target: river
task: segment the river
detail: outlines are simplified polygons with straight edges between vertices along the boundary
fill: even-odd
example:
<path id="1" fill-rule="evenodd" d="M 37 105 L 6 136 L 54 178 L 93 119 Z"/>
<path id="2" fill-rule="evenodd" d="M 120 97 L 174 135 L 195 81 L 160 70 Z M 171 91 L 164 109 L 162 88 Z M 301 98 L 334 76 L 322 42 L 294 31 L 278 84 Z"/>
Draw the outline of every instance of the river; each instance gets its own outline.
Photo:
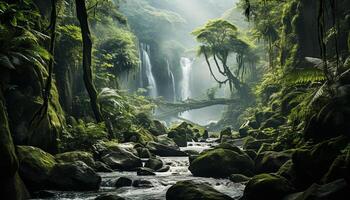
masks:
<path id="1" fill-rule="evenodd" d="M 128 200 L 165 200 L 165 195 L 167 190 L 178 181 L 188 180 L 192 180 L 196 182 L 207 183 L 217 190 L 234 198 L 240 197 L 242 195 L 245 185 L 234 183 L 227 179 L 220 179 L 196 177 L 193 176 L 188 169 L 189 164 L 188 157 L 162 157 L 163 162 L 168 165 L 170 165 L 170 169 L 168 172 L 156 173 L 156 176 L 139 176 L 134 172 L 123 172 L 99 173 L 102 178 L 101 186 L 99 191 L 87 192 L 62 192 L 54 191 L 56 195 L 50 200 L 93 200 L 98 196 L 105 193 L 114 194 L 123 197 Z M 135 180 L 144 180 L 148 181 L 153 185 L 145 187 L 124 187 L 117 189 L 113 186 L 119 177 L 126 177 Z M 180 149 L 183 150 L 194 150 L 200 152 L 213 146 L 213 143 L 208 143 L 190 142 L 187 147 Z"/>

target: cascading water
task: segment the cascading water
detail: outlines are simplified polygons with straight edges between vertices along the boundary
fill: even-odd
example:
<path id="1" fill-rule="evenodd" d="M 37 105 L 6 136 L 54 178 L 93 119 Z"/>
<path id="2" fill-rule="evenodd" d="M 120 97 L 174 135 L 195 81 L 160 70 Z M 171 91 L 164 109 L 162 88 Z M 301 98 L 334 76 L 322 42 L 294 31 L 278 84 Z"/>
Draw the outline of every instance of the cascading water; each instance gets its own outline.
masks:
<path id="1" fill-rule="evenodd" d="M 181 96 L 182 100 L 186 100 L 190 98 L 191 98 L 191 86 L 190 88 L 191 74 L 193 61 L 188 58 L 184 57 L 182 57 L 180 61 L 182 72 L 181 91 Z M 187 118 L 185 119 L 191 120 L 191 113 L 187 111 L 179 115 L 183 118 Z"/>
<path id="2" fill-rule="evenodd" d="M 191 90 L 190 85 L 191 73 L 192 63 L 193 63 L 189 58 L 183 57 L 182 57 L 180 61 L 182 72 L 183 78 L 182 76 L 181 87 L 182 94 L 181 92 L 182 100 L 186 100 L 190 98 L 191 96 Z"/>
<path id="3" fill-rule="evenodd" d="M 146 76 L 148 85 L 147 86 L 149 96 L 153 97 L 154 98 L 158 96 L 157 87 L 156 83 L 152 70 L 152 66 L 150 58 L 150 46 L 146 44 L 142 44 L 142 42 L 140 46 L 141 48 L 141 72 L 140 77 L 141 81 L 140 82 L 142 87 L 143 85 L 143 71 L 144 71 Z"/>
<path id="4" fill-rule="evenodd" d="M 174 76 L 172 71 L 171 71 L 169 62 L 167 59 L 167 65 L 168 75 L 171 80 L 171 84 L 172 94 L 173 101 L 177 100 L 176 99 L 176 95 L 175 82 Z"/>

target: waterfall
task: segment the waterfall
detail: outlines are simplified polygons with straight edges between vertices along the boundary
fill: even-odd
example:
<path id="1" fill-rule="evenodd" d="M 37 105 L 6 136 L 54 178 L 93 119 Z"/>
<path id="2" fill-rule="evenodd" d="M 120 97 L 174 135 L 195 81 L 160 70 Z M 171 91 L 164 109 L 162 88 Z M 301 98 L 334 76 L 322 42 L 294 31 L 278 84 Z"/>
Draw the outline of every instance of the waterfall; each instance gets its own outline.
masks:
<path id="1" fill-rule="evenodd" d="M 150 58 L 150 46 L 146 44 L 142 44 L 141 42 L 141 64 L 140 68 L 141 68 L 140 72 L 141 86 L 143 86 L 143 73 L 144 71 L 147 79 L 148 86 L 147 84 L 147 87 L 149 96 L 153 97 L 157 97 L 158 96 L 157 87 L 154 76 L 152 70 L 152 66 Z"/>
<path id="2" fill-rule="evenodd" d="M 170 64 L 168 60 L 166 60 L 167 64 L 168 75 L 171 81 L 171 85 L 172 93 L 173 101 L 177 100 L 176 99 L 176 92 L 175 85 L 175 81 L 173 73 L 170 68 Z"/>
<path id="3" fill-rule="evenodd" d="M 182 72 L 182 74 L 181 89 L 182 92 L 181 93 L 182 100 L 185 100 L 191 97 L 191 90 L 190 86 L 191 74 L 192 63 L 193 63 L 189 58 L 183 57 L 182 57 L 180 61 Z"/>

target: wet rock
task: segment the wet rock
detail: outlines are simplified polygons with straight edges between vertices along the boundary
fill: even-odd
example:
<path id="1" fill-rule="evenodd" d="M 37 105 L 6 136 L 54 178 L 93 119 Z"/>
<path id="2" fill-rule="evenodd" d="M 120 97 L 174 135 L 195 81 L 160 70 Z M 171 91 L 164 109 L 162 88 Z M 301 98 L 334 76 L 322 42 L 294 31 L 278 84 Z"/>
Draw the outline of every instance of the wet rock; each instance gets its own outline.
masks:
<path id="1" fill-rule="evenodd" d="M 189 169 L 194 176 L 209 177 L 221 177 L 225 178 L 232 174 L 241 174 L 250 175 L 254 168 L 254 163 L 248 155 L 244 154 L 240 154 L 234 151 L 229 150 L 219 148 L 221 149 L 216 149 L 205 152 L 201 154 L 195 159 L 190 163 Z"/>
<path id="2" fill-rule="evenodd" d="M 233 151 L 240 154 L 244 154 L 244 153 L 240 148 L 235 145 L 228 143 L 222 143 L 220 144 L 213 149 L 225 149 Z"/>
<path id="3" fill-rule="evenodd" d="M 170 138 L 166 135 L 162 135 L 157 137 L 157 142 L 163 145 L 174 148 L 175 149 L 179 149 L 178 145 L 174 142 L 174 140 Z"/>
<path id="4" fill-rule="evenodd" d="M 246 137 L 248 138 L 244 141 L 243 148 L 247 150 L 249 150 L 247 149 L 253 150 L 257 152 L 261 147 L 264 143 L 271 144 L 273 141 L 273 139 L 267 139 L 261 140 L 257 140 L 251 137 Z"/>
<path id="5" fill-rule="evenodd" d="M 204 130 L 203 137 L 202 135 L 203 139 L 208 139 L 209 137 L 209 132 L 206 130 Z"/>
<path id="6" fill-rule="evenodd" d="M 199 152 L 194 150 L 184 150 L 185 153 L 189 155 L 199 155 Z"/>
<path id="7" fill-rule="evenodd" d="M 147 129 L 141 128 L 140 129 L 133 131 L 127 131 L 122 133 L 123 135 L 123 142 L 131 142 L 143 144 L 145 145 L 147 142 L 151 141 L 155 141 L 156 139 L 156 137 L 150 133 Z"/>
<path id="8" fill-rule="evenodd" d="M 91 168 L 81 161 L 78 161 L 74 163 L 70 163 L 56 164 L 53 168 L 50 173 L 50 183 L 54 189 L 68 191 L 79 191 L 98 190 L 101 182 L 101 177 Z"/>
<path id="9" fill-rule="evenodd" d="M 157 172 L 166 172 L 170 170 L 170 166 L 166 165 L 164 166 L 160 169 L 157 170 Z"/>
<path id="10" fill-rule="evenodd" d="M 346 200 L 349 198 L 350 194 L 350 187 L 348 183 L 343 179 L 340 179 L 324 185 L 312 184 L 306 191 L 288 195 L 282 200 Z"/>
<path id="11" fill-rule="evenodd" d="M 294 189 L 290 183 L 284 178 L 277 175 L 269 174 L 262 174 L 255 176 L 248 182 L 244 191 L 243 199 L 246 200 L 261 200 L 262 198 L 272 200 L 280 200 L 285 196 L 289 194 L 294 192 Z"/>
<path id="12" fill-rule="evenodd" d="M 128 171 L 134 170 L 135 168 L 142 167 L 142 163 L 141 159 L 136 156 L 132 153 L 121 148 L 115 148 L 112 152 L 107 154 L 101 158 L 101 161 L 109 166 L 113 169 Z"/>
<path id="13" fill-rule="evenodd" d="M 220 132 L 220 138 L 219 136 L 220 140 L 221 141 L 223 137 L 224 136 L 229 136 L 227 137 L 232 138 L 232 131 L 230 127 L 228 127 L 226 128 Z"/>
<path id="14" fill-rule="evenodd" d="M 95 162 L 91 153 L 82 151 L 73 151 L 71 152 L 67 152 L 55 155 L 55 160 L 60 163 L 73 163 L 77 161 L 81 161 L 88 165 L 89 167 L 94 168 L 95 166 Z"/>
<path id="15" fill-rule="evenodd" d="M 153 187 L 153 185 L 150 181 L 146 180 L 137 180 L 133 181 L 133 182 L 132 186 L 135 187 L 148 188 Z"/>
<path id="16" fill-rule="evenodd" d="M 138 168 L 137 173 L 138 176 L 154 176 L 156 175 L 152 169 L 144 167 L 140 167 L 142 168 Z"/>
<path id="17" fill-rule="evenodd" d="M 261 127 L 264 128 L 277 128 L 285 123 L 286 119 L 282 117 L 272 117 L 266 121 L 262 123 Z"/>
<path id="18" fill-rule="evenodd" d="M 150 159 L 146 162 L 144 167 L 149 168 L 155 171 L 156 171 L 162 168 L 163 166 L 164 165 L 162 160 L 158 158 L 152 158 Z"/>
<path id="19" fill-rule="evenodd" d="M 138 153 L 138 156 L 141 158 L 151 158 L 152 156 L 152 155 L 148 149 L 146 148 L 140 147 L 136 149 Z"/>
<path id="20" fill-rule="evenodd" d="M 150 126 L 149 130 L 153 135 L 157 136 L 167 134 L 167 129 L 165 125 L 159 121 L 157 120 L 153 120 L 152 123 L 151 128 Z"/>
<path id="21" fill-rule="evenodd" d="M 326 141 L 325 141 L 310 148 L 304 149 L 299 149 L 295 151 L 292 157 L 293 163 L 293 167 L 295 170 L 297 177 L 300 181 L 298 182 L 305 183 L 301 189 L 305 189 L 311 185 L 312 183 L 319 182 L 328 171 L 334 161 L 341 153 L 341 152 L 348 144 L 349 139 L 345 137 L 339 137 Z"/>
<path id="22" fill-rule="evenodd" d="M 31 198 L 38 198 L 40 199 L 51 198 L 55 197 L 55 193 L 50 191 L 44 190 L 39 190 L 41 191 L 33 192 L 33 195 L 32 193 Z"/>
<path id="23" fill-rule="evenodd" d="M 164 157 L 175 156 L 187 156 L 187 154 L 186 153 L 181 151 L 178 149 L 164 145 L 159 143 L 153 142 L 149 142 L 146 146 L 150 151 L 152 153 L 156 155 Z"/>
<path id="24" fill-rule="evenodd" d="M 253 160 L 255 160 L 257 156 L 257 153 L 253 150 L 245 150 L 244 152 Z"/>
<path id="25" fill-rule="evenodd" d="M 258 173 L 273 173 L 278 171 L 282 165 L 286 163 L 287 161 L 291 159 L 292 155 L 292 151 L 276 152 L 272 151 L 269 151 L 259 154 L 255 160 L 255 165 L 257 174 Z"/>
<path id="26" fill-rule="evenodd" d="M 247 123 L 242 124 L 241 128 L 240 126 L 238 133 L 239 132 L 240 137 L 244 137 L 248 136 L 248 132 L 251 128 L 252 129 L 249 125 L 249 121 L 245 122 Z"/>
<path id="27" fill-rule="evenodd" d="M 118 188 L 132 186 L 132 180 L 126 177 L 122 177 L 118 178 L 118 179 L 115 184 L 115 187 Z"/>
<path id="28" fill-rule="evenodd" d="M 95 198 L 95 200 L 125 200 L 125 199 L 119 196 L 111 194 L 105 194 L 101 195 Z"/>
<path id="29" fill-rule="evenodd" d="M 176 183 L 176 184 L 169 188 L 166 194 L 166 200 L 199 200 L 197 199 L 206 200 L 233 200 L 232 198 L 226 195 L 219 192 L 208 185 L 206 184 L 200 183 L 196 183 L 192 181 L 181 181 Z"/>
<path id="30" fill-rule="evenodd" d="M 240 174 L 232 174 L 232 176 L 231 174 L 229 178 L 232 182 L 236 183 L 240 183 L 250 181 L 248 180 L 252 179 L 244 175 Z"/>
<path id="31" fill-rule="evenodd" d="M 113 170 L 107 165 L 99 161 L 96 161 L 95 164 L 95 168 L 94 168 L 96 172 L 113 172 Z"/>
<path id="32" fill-rule="evenodd" d="M 19 163 L 19 173 L 22 179 L 29 190 L 39 190 L 48 188 L 48 183 L 51 170 L 55 166 L 56 162 L 54 158 L 51 154 L 47 153 L 40 149 L 35 147 L 27 146 L 17 146 L 18 157 Z"/>
<path id="33" fill-rule="evenodd" d="M 190 127 L 193 126 L 185 122 L 182 122 L 180 125 L 173 129 L 168 133 L 168 137 L 173 139 L 178 146 L 181 147 L 185 147 L 187 146 L 187 142 L 191 142 L 191 141 L 195 140 L 195 136 L 193 131 L 192 131 Z"/>

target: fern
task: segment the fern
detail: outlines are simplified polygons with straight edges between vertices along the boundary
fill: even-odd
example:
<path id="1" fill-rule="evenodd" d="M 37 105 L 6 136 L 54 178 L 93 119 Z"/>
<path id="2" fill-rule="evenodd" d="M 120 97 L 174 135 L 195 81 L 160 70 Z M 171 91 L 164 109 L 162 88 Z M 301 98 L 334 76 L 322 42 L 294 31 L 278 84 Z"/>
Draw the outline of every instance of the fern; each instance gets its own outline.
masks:
<path id="1" fill-rule="evenodd" d="M 305 68 L 303 69 L 293 69 L 292 71 L 285 73 L 283 81 L 287 85 L 305 84 L 310 83 L 317 82 L 321 82 L 325 80 L 325 77 L 323 73 L 320 69 L 312 68 Z"/>

